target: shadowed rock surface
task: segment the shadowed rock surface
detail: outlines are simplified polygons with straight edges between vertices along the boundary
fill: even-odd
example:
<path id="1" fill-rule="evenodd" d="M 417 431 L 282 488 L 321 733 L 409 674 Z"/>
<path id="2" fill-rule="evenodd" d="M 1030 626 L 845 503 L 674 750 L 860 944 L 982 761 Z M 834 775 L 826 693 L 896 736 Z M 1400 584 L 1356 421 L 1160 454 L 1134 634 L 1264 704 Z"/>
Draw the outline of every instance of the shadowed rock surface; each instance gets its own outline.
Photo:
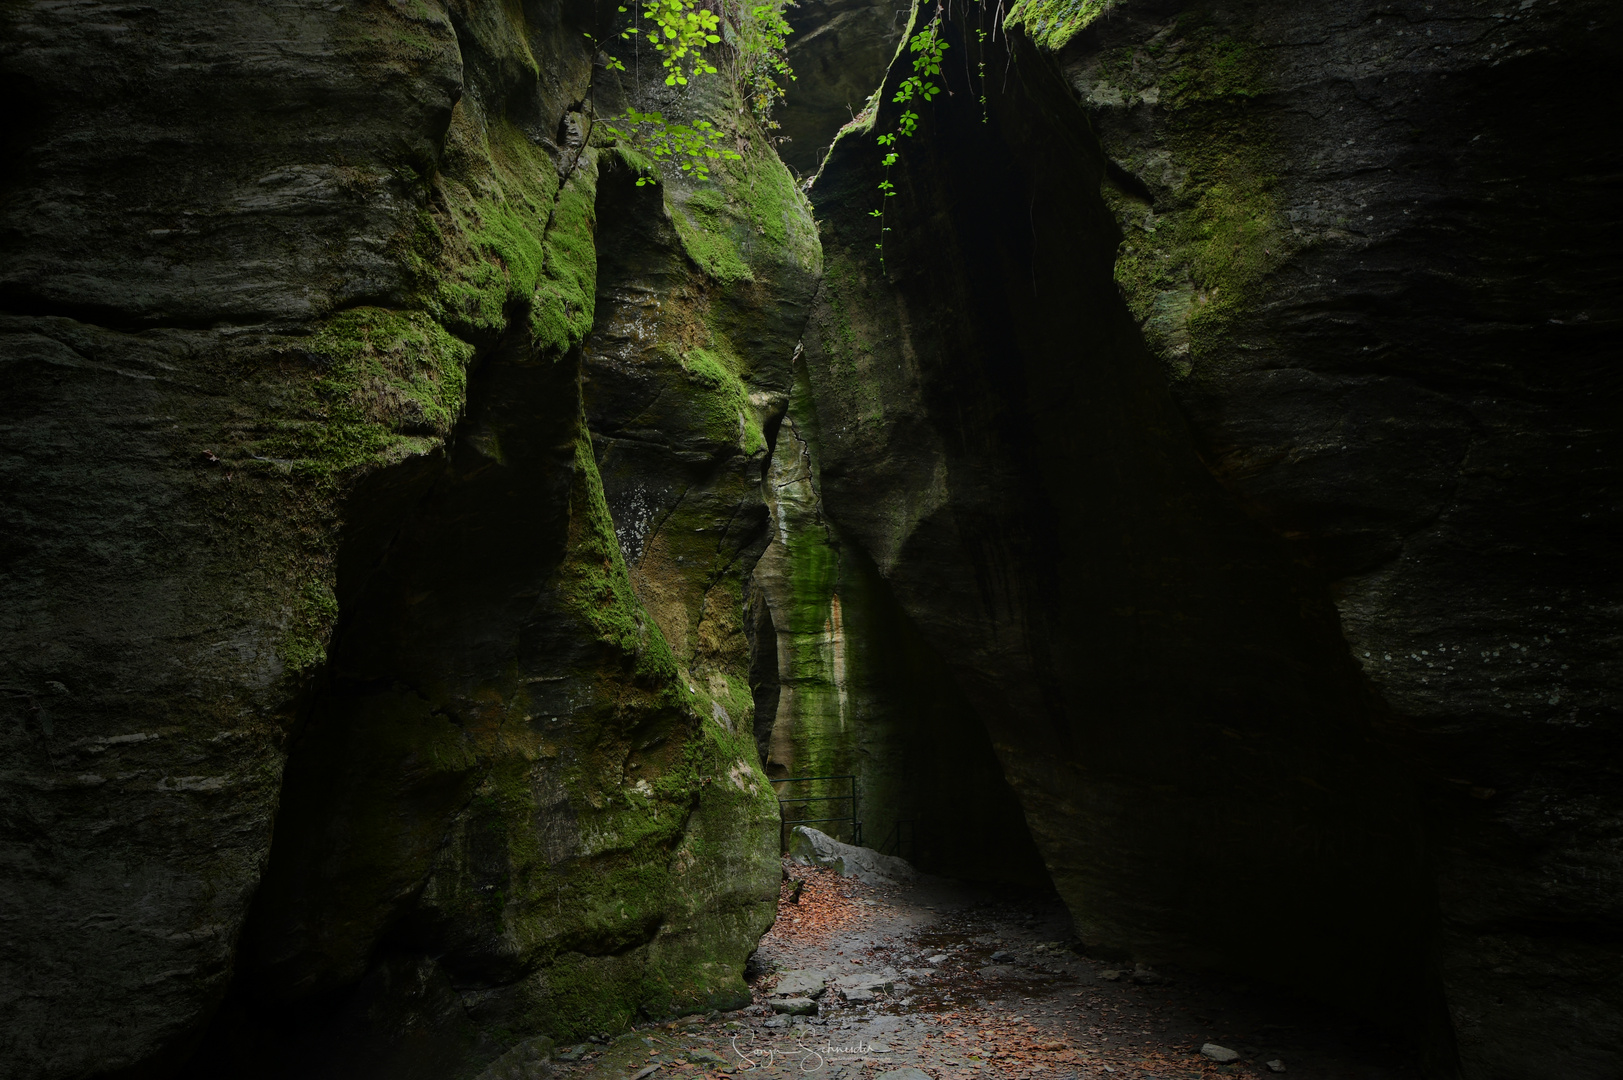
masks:
<path id="1" fill-rule="evenodd" d="M 1329 2 L 1302 6 L 1121 3 L 1091 25 L 1027 7 L 1025 22 L 1059 57 L 1016 45 L 1015 79 L 987 78 L 986 124 L 957 62 L 894 173 L 883 271 L 874 255 L 879 155 L 862 130 L 839 140 L 812 194 L 824 229 L 826 284 L 805 345 L 822 436 L 823 496 L 830 517 L 863 548 L 984 717 L 1038 844 L 1086 939 L 1145 957 L 1180 956 L 1268 974 L 1429 1029 L 1437 1068 L 1449 1069 L 1455 1033 L 1468 1076 L 1609 1076 L 1620 1054 L 1615 908 L 1616 590 L 1608 565 L 1618 475 L 1616 274 L 1615 147 L 1581 135 L 1614 110 L 1612 10 L 1598 5 L 1381 7 Z M 1150 349 L 1113 296 L 1118 283 Z M 873 130 L 895 125 L 887 102 Z"/>
<path id="2" fill-rule="evenodd" d="M 1117 278 L 1163 362 L 1215 476 L 1329 585 L 1349 650 L 1369 686 L 1414 734 L 1440 910 L 1442 975 L 1467 1074 L 1486 1077 L 1604 1076 L 1623 1068 L 1619 866 L 1619 576 L 1614 572 L 1623 453 L 1617 432 L 1620 266 L 1619 146 L 1586 133 L 1618 110 L 1619 13 L 1612 4 L 1121 4 L 1063 51 L 1064 70 L 1125 182 L 1105 191 L 1125 230 Z"/>
<path id="3" fill-rule="evenodd" d="M 986 121 L 969 86 L 933 106 L 892 176 L 902 194 L 887 207 L 886 273 L 874 249 L 879 160 L 860 130 L 840 139 L 813 190 L 825 246 L 825 286 L 804 346 L 822 434 L 822 490 L 829 513 L 866 551 L 984 722 L 1057 888 L 1071 905 L 1084 940 L 1144 957 L 1198 959 L 1357 999 L 1393 982 L 1424 992 L 1425 909 L 1416 797 L 1375 739 L 1376 706 L 1359 686 L 1326 595 L 1211 477 L 1111 279 L 1116 226 L 1096 194 L 1104 163 L 1055 66 L 1030 48 L 1004 86 L 1001 53 L 988 53 Z M 1392 1007 L 1408 1017 L 1426 1007 L 1419 994 Z M 953 24 L 951 48 L 970 48 Z"/>
<path id="4" fill-rule="evenodd" d="M 837 131 L 861 113 L 889 66 L 909 19 L 910 5 L 903 0 L 807 0 L 787 10 L 787 20 L 793 31 L 789 39 L 789 59 L 796 75 L 774 117 L 780 126 L 779 155 L 800 176 L 807 179 L 816 173 Z"/>

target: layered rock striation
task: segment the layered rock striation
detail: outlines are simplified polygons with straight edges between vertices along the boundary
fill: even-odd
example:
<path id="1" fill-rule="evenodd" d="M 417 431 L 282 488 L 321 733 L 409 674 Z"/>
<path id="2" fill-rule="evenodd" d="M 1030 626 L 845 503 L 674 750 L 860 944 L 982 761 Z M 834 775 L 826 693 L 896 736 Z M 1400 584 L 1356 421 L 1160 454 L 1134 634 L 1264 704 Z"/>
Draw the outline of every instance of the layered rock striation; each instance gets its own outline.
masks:
<path id="1" fill-rule="evenodd" d="M 1616 492 L 1623 464 L 1617 425 L 1618 272 L 1617 149 L 1584 134 L 1616 111 L 1617 11 L 1607 4 L 1172 4 L 1123 3 L 1075 37 L 1059 56 L 1110 160 L 1105 193 L 1125 233 L 1115 276 L 1165 368 L 1206 462 L 1232 496 L 1328 585 L 1349 651 L 1368 688 L 1405 723 L 1417 758 L 1438 907 L 1440 974 L 1468 1076 L 1602 1076 L 1617 1071 L 1623 1050 L 1623 1001 L 1616 985 L 1618 762 Z"/>
<path id="2" fill-rule="evenodd" d="M 743 584 L 766 538 L 758 481 L 818 266 L 807 206 L 746 116 L 727 131 L 742 156 L 705 183 L 649 183 L 650 162 L 594 133 L 594 115 L 622 107 L 711 108 L 595 69 L 586 35 L 606 36 L 590 7 L 470 3 L 8 7 L 0 67 L 24 124 L 8 129 L 3 232 L 5 568 L 4 946 L 0 946 L 0 1064 L 17 1077 L 171 1074 L 189 1058 L 197 1075 L 469 1075 L 523 1035 L 572 1036 L 743 999 L 742 965 L 775 907 L 777 810 L 754 756 Z"/>

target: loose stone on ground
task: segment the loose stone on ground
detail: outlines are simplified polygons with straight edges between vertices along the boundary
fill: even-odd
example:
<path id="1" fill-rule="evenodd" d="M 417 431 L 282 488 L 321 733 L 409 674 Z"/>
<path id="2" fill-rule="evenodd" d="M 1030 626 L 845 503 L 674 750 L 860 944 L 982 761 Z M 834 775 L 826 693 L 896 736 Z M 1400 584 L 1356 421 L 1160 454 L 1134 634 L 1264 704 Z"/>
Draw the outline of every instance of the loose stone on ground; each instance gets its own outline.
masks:
<path id="1" fill-rule="evenodd" d="M 624 1080 L 653 1065 L 647 1080 L 756 1076 L 776 1080 L 1074 1080 L 1106 1075 L 1133 1080 L 1187 1080 L 1270 1075 L 1292 1061 L 1292 1073 L 1327 1080 L 1419 1080 L 1416 1055 L 1382 1035 L 1330 1012 L 1194 973 L 1094 961 L 1071 935 L 1070 918 L 1055 896 L 924 878 L 905 884 L 870 884 L 823 868 L 789 864 L 784 897 L 802 880 L 800 903 L 785 903 L 751 964 L 754 1003 L 745 1009 L 651 1025 L 572 1064 L 554 1059 L 552 1067 L 559 1080 Z"/>

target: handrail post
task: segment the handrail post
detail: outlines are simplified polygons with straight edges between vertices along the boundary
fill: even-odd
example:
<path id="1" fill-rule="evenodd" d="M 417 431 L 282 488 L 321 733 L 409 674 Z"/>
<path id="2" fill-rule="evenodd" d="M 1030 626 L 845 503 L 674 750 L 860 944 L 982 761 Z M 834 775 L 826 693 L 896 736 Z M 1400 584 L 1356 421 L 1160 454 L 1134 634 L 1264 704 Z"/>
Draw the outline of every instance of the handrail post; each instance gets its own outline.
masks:
<path id="1" fill-rule="evenodd" d="M 862 824 L 860 817 L 857 777 L 854 773 L 822 776 L 800 776 L 769 778 L 769 783 L 776 784 L 800 782 L 845 780 L 849 782 L 849 794 L 842 796 L 812 796 L 788 798 L 779 797 L 780 817 L 780 852 L 787 849 L 787 828 L 790 820 L 783 814 L 787 803 L 804 804 L 850 800 L 849 816 L 841 815 L 819 819 L 797 818 L 796 822 L 804 824 L 847 821 L 851 828 L 852 843 L 858 845 L 862 844 Z"/>
<path id="2" fill-rule="evenodd" d="M 851 793 L 850 799 L 851 805 L 851 819 L 852 843 L 857 846 L 862 846 L 861 824 L 858 817 L 856 776 L 850 777 Z"/>

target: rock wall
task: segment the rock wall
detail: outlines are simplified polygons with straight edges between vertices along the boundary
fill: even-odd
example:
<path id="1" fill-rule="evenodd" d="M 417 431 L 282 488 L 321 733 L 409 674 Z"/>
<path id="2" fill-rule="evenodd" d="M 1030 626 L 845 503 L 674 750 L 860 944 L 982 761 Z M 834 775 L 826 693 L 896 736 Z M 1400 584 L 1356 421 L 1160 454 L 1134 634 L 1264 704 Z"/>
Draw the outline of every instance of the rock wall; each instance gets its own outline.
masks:
<path id="1" fill-rule="evenodd" d="M 875 111 L 837 141 L 812 190 L 825 243 L 825 285 L 804 344 L 822 437 L 822 503 L 843 534 L 861 548 L 982 717 L 1048 866 L 1087 940 L 1144 959 L 1205 963 L 1292 983 L 1420 1032 L 1433 1069 L 1476 1076 L 1611 1075 L 1618 1061 L 1613 836 L 1616 596 L 1603 565 L 1618 467 L 1614 314 L 1607 305 L 1617 217 L 1604 196 L 1616 151 L 1580 134 L 1612 111 L 1610 11 L 1584 4 L 1498 11 L 1473 3 L 1397 9 L 1327 1 L 1309 5 L 1114 4 L 1016 5 L 1012 53 L 979 47 L 973 15 L 949 23 L 945 85 L 889 175 L 898 197 L 881 201 L 878 133 L 893 130 L 905 58 L 893 65 Z M 1569 98 L 1556 63 L 1595 76 Z"/>
<path id="2" fill-rule="evenodd" d="M 788 40 L 789 60 L 796 73 L 774 118 L 780 126 L 778 148 L 783 160 L 803 178 L 814 176 L 837 132 L 863 110 L 890 63 L 908 21 L 910 5 L 904 0 L 807 0 L 785 11 L 792 33 Z"/>
<path id="3" fill-rule="evenodd" d="M 779 692 L 759 737 L 763 764 L 782 798 L 826 801 L 785 804 L 785 837 L 794 820 L 851 816 L 851 783 L 845 780 L 780 782 L 792 777 L 854 776 L 862 844 L 901 854 L 922 870 L 961 878 L 1046 885 L 1048 876 L 1032 843 L 1020 805 L 1005 780 L 978 714 L 959 696 L 949 664 L 924 641 L 860 546 L 850 542 L 821 505 L 821 434 L 808 370 L 801 364 L 764 487 L 774 532 L 751 581 L 772 616 Z M 851 825 L 836 819 L 814 827 L 851 840 Z"/>
<path id="4" fill-rule="evenodd" d="M 1329 586 L 1349 649 L 1370 689 L 1406 723 L 1419 755 L 1441 923 L 1441 972 L 1467 1075 L 1481 1077 L 1609 1076 L 1623 1068 L 1618 839 L 1619 590 L 1608 566 L 1617 536 L 1619 341 L 1615 143 L 1587 138 L 1623 101 L 1614 79 L 1620 29 L 1615 4 L 1205 4 L 1122 4 L 1071 42 L 1061 60 L 1123 182 L 1105 189 L 1125 233 L 1116 278 L 1165 366 L 1214 476 Z"/>
<path id="5" fill-rule="evenodd" d="M 685 98 L 636 65 L 624 80 L 594 65 L 586 37 L 612 31 L 577 0 L 121 5 L 84 0 L 0 10 L 0 80 L 13 120 L 0 134 L 0 711 L 0 1070 L 8 1076 L 458 1077 L 543 1055 L 545 1040 L 742 1000 L 741 965 L 773 911 L 778 810 L 763 772 L 858 774 L 868 843 L 897 839 L 925 869 L 1059 887 L 1090 945 L 1128 957 L 1219 967 L 1299 987 L 1417 1034 L 1433 1073 L 1477 1078 L 1610 1077 L 1620 1072 L 1617 578 L 1619 226 L 1615 7 L 1598 2 L 1041 0 L 950 13 L 945 86 L 887 174 L 872 137 L 895 129 L 903 20 L 893 4 L 808 4 L 794 11 L 796 83 L 781 114 L 784 158 L 815 180 L 818 227 L 772 141 L 717 85 Z M 628 105 L 725 118 L 740 160 L 695 183 L 606 138 L 593 119 Z"/>
<path id="6" fill-rule="evenodd" d="M 649 163 L 591 139 L 590 99 L 657 101 L 661 90 L 592 79 L 590 6 L 467 3 L 7 7 L 0 60 L 10 101 L 29 123 L 8 128 L 3 231 L 5 567 L 4 871 L 0 1067 L 8 1076 L 171 1075 L 189 1056 L 197 1075 L 468 1076 L 519 1037 L 612 1029 L 629 1018 L 737 1001 L 743 960 L 773 915 L 777 808 L 754 760 L 742 585 L 765 539 L 758 478 L 817 266 L 806 204 L 747 119 L 731 134 L 745 156 L 709 184 L 637 185 Z M 656 398 L 663 443 L 628 449 Z"/>

